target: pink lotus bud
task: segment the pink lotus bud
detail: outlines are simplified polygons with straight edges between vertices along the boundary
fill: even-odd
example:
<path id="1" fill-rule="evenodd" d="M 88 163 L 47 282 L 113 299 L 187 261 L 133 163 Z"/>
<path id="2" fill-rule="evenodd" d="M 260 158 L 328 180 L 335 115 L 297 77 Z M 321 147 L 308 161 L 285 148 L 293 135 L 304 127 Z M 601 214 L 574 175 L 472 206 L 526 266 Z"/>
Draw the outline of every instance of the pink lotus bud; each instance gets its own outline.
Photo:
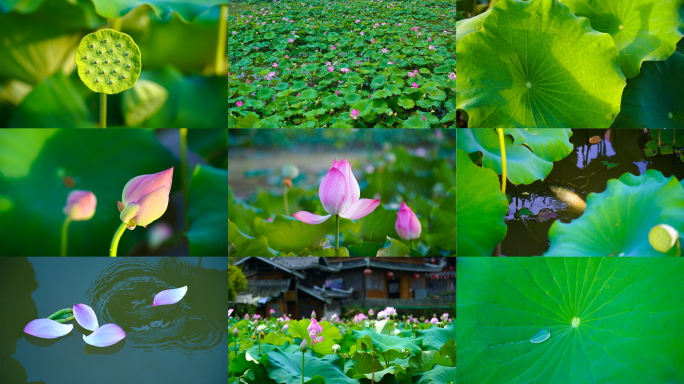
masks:
<path id="1" fill-rule="evenodd" d="M 63 211 L 72 221 L 83 221 L 91 219 L 95 212 L 97 202 L 94 194 L 90 191 L 74 190 L 69 193 L 67 199 L 67 203 L 63 210 Z"/>
<path id="2" fill-rule="evenodd" d="M 270 314 L 274 314 L 275 312 L 275 310 L 274 309 L 270 309 Z"/>
<path id="3" fill-rule="evenodd" d="M 312 319 L 315 319 L 316 318 L 316 314 L 315 311 L 316 310 L 312 311 L 311 316 Z"/>
<path id="4" fill-rule="evenodd" d="M 439 322 L 437 318 L 435 317 L 433 317 L 430 322 L 432 323 L 430 324 L 437 324 Z"/>
<path id="5" fill-rule="evenodd" d="M 311 224 L 319 224 L 324 222 L 332 215 L 340 215 L 341 217 L 353 220 L 359 219 L 368 215 L 379 205 L 379 199 L 360 199 L 360 191 L 358 183 L 351 170 L 352 164 L 348 163 L 346 159 L 339 163 L 336 158 L 333 164 L 323 179 L 319 187 L 319 197 L 324 209 L 330 215 L 324 216 L 320 216 L 304 211 L 297 212 L 293 216 L 304 223 Z"/>
<path id="6" fill-rule="evenodd" d="M 239 334 L 239 332 L 235 326 L 234 329 L 232 333 L 234 337 L 237 337 Z"/>
<path id="7" fill-rule="evenodd" d="M 305 338 L 300 345 L 299 350 L 302 352 L 306 352 L 307 350 L 307 342 Z"/>
<path id="8" fill-rule="evenodd" d="M 373 316 L 374 313 L 372 309 L 370 309 L 368 313 L 369 313 L 369 316 Z"/>
<path id="9" fill-rule="evenodd" d="M 168 200 L 172 182 L 173 167 L 164 171 L 154 174 L 138 176 L 132 179 L 125 185 L 122 196 L 123 203 L 117 202 L 120 213 L 120 219 L 127 225 L 128 229 L 133 229 L 138 225 L 145 227 L 149 224 L 163 215 L 168 205 Z"/>

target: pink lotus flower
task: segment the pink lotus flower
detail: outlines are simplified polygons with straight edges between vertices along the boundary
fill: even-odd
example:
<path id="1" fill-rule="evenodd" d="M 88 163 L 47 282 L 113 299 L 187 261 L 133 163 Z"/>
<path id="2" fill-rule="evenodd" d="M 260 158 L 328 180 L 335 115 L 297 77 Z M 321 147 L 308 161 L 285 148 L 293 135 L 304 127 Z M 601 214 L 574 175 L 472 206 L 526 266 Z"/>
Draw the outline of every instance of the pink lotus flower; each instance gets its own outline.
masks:
<path id="1" fill-rule="evenodd" d="M 384 309 L 384 311 L 387 315 L 388 316 L 392 316 L 396 315 L 396 309 L 393 307 L 388 307 Z"/>
<path id="2" fill-rule="evenodd" d="M 357 65 L 360 65 L 361 62 L 359 61 L 357 61 Z"/>
<path id="3" fill-rule="evenodd" d="M 448 77 L 449 79 L 456 80 L 456 74 L 454 73 L 450 73 L 450 75 Z"/>
<path id="4" fill-rule="evenodd" d="M 187 292 L 187 286 L 179 288 L 166 290 L 160 292 L 154 297 L 152 307 L 162 305 L 167 305 L 174 304 L 180 301 L 184 297 Z"/>
<path id="5" fill-rule="evenodd" d="M 422 115 L 422 120 L 425 121 L 426 121 L 426 116 L 424 115 Z"/>
<path id="6" fill-rule="evenodd" d="M 369 313 L 368 311 L 369 316 L 373 316 L 374 313 L 372 309 L 369 309 Z"/>
<path id="7" fill-rule="evenodd" d="M 330 66 L 331 67 L 328 67 L 329 72 L 334 72 L 334 67 Z"/>
<path id="8" fill-rule="evenodd" d="M 375 43 L 373 42 L 375 41 L 373 37 L 371 40 L 371 43 Z"/>
<path id="9" fill-rule="evenodd" d="M 435 317 L 433 317 L 430 321 L 431 324 L 436 324 L 440 321 Z"/>
<path id="10" fill-rule="evenodd" d="M 119 341 L 125 338 L 125 333 L 122 328 L 115 324 L 106 324 L 96 329 L 94 332 L 87 336 L 83 334 L 83 338 L 86 343 L 98 347 L 106 347 L 115 344 Z"/>
<path id="11" fill-rule="evenodd" d="M 343 68 L 342 67 L 341 72 L 345 73 L 349 73 L 350 71 L 351 70 L 347 68 Z"/>
<path id="12" fill-rule="evenodd" d="M 237 103 L 237 107 L 241 107 L 243 104 L 243 102 L 242 101 L 238 101 Z"/>
<path id="13" fill-rule="evenodd" d="M 430 38 L 428 38 L 427 41 L 430 42 L 433 40 Z"/>
<path id="14" fill-rule="evenodd" d="M 386 53 L 389 51 L 387 49 L 383 48 L 382 51 L 382 53 Z"/>
<path id="15" fill-rule="evenodd" d="M 417 89 L 418 88 L 418 84 L 414 82 L 412 85 L 412 89 L 413 88 Z"/>
<path id="16" fill-rule="evenodd" d="M 419 72 L 418 68 L 417 70 L 416 68 L 414 71 L 415 74 L 418 74 Z"/>
<path id="17" fill-rule="evenodd" d="M 329 48 L 332 50 L 336 49 L 335 48 L 335 46 L 333 45 Z"/>
<path id="18" fill-rule="evenodd" d="M 412 72 L 408 72 L 408 77 L 413 78 L 415 77 L 415 74 Z"/>
<path id="19" fill-rule="evenodd" d="M 411 208 L 407 206 L 403 201 L 398 212 L 395 224 L 395 230 L 403 240 L 411 240 L 419 238 L 421 233 L 421 224 L 416 215 L 412 212 Z"/>
<path id="20" fill-rule="evenodd" d="M 231 318 L 231 313 L 235 310 L 231 308 L 231 309 L 228 310 L 228 317 Z"/>
<path id="21" fill-rule="evenodd" d="M 294 41 L 293 37 L 292 39 L 291 37 L 289 40 L 289 43 L 293 43 Z"/>
<path id="22" fill-rule="evenodd" d="M 435 47 L 431 45 L 429 46 L 429 50 L 434 50 Z"/>
<path id="23" fill-rule="evenodd" d="M 352 164 L 348 163 L 346 159 L 339 163 L 336 158 L 333 164 L 323 179 L 319 187 L 319 198 L 325 210 L 330 215 L 321 216 L 304 211 L 297 212 L 293 216 L 304 223 L 311 224 L 319 224 L 324 222 L 332 215 L 338 215 L 344 218 L 354 220 L 362 218 L 371 213 L 379 204 L 380 199 L 360 199 L 360 191 L 358 183 L 351 170 Z"/>
<path id="24" fill-rule="evenodd" d="M 364 33 L 363 31 L 359 33 L 361 34 L 359 35 L 362 35 L 363 37 Z"/>
<path id="25" fill-rule="evenodd" d="M 64 214 L 74 221 L 83 221 L 91 219 L 95 212 L 97 202 L 95 196 L 91 191 L 77 190 L 71 191 L 67 197 L 67 203 L 63 210 Z"/>
<path id="26" fill-rule="evenodd" d="M 417 35 L 420 36 L 423 34 L 420 32 L 419 31 Z"/>
<path id="27" fill-rule="evenodd" d="M 338 97 L 339 95 L 339 91 L 337 90 L 336 89 L 335 93 Z"/>
<path id="28" fill-rule="evenodd" d="M 275 310 L 274 309 L 270 309 L 270 313 L 271 315 L 275 313 Z"/>
<path id="29" fill-rule="evenodd" d="M 289 55 L 284 56 L 288 59 L 289 59 Z"/>
<path id="30" fill-rule="evenodd" d="M 350 114 L 350 116 L 351 118 L 356 120 L 357 119 L 359 115 L 359 111 L 357 109 L 353 109 Z"/>
<path id="31" fill-rule="evenodd" d="M 167 208 L 172 181 L 173 171 L 173 167 L 155 174 L 137 176 L 129 181 L 125 186 L 122 195 L 123 202 L 117 202 L 120 213 L 120 219 L 127 225 L 128 229 L 133 229 L 138 225 L 145 227 L 163 215 Z"/>
<path id="32" fill-rule="evenodd" d="M 322 342 L 324 338 L 320 335 L 323 331 L 323 327 L 319 324 L 315 318 L 313 318 L 310 324 L 307 329 L 308 333 L 312 340 L 312 346 L 319 342 Z"/>
<path id="33" fill-rule="evenodd" d="M 278 63 L 276 63 L 274 62 L 272 66 L 275 68 L 278 68 Z"/>
<path id="34" fill-rule="evenodd" d="M 360 21 L 359 19 L 356 19 L 355 22 L 356 23 L 358 24 Z"/>

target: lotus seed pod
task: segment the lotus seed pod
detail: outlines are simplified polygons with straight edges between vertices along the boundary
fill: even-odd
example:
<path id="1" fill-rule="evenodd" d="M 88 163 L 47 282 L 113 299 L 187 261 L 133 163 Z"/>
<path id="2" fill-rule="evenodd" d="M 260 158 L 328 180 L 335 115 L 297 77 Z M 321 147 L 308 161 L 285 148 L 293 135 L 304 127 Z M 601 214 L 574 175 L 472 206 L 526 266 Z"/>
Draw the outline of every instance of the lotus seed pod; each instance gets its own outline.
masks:
<path id="1" fill-rule="evenodd" d="M 168 97 L 168 91 L 163 87 L 155 82 L 144 79 L 140 79 L 134 87 L 129 91 L 123 94 L 121 106 L 125 121 L 127 126 L 135 126 L 140 124 L 157 113 L 164 104 Z M 125 74 L 123 74 L 120 81 L 126 81 Z"/>
<path id="2" fill-rule="evenodd" d="M 95 92 L 110 94 L 116 94 L 133 87 L 137 82 L 141 69 L 141 54 L 140 50 L 131 37 L 126 34 L 110 29 L 104 29 L 84 36 L 76 51 L 75 60 L 80 78 L 88 88 Z M 95 71 L 90 70 L 88 59 L 95 55 L 102 60 L 103 64 Z M 126 52 L 113 48 L 111 44 L 120 47 L 126 47 Z M 101 60 L 93 60 L 93 64 L 99 65 Z M 102 76 L 97 78 L 94 73 Z"/>

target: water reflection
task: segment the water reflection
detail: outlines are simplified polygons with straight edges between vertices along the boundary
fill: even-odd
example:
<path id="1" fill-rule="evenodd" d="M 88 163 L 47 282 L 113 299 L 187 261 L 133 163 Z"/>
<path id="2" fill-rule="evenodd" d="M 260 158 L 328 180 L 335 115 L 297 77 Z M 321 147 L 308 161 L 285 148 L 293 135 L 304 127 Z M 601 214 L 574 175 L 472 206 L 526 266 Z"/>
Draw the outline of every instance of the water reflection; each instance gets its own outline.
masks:
<path id="1" fill-rule="evenodd" d="M 210 305 L 210 301 L 203 298 L 203 292 L 210 295 L 203 287 L 206 279 L 222 281 L 226 279 L 224 273 L 218 271 L 204 270 L 180 258 L 138 259 L 130 258 L 111 265 L 102 271 L 87 291 L 93 308 L 101 317 L 101 323 L 115 323 L 127 331 L 126 339 L 132 348 L 148 349 L 175 349 L 188 353 L 194 350 L 208 349 L 226 342 L 225 313 Z M 155 307 L 151 307 L 155 295 L 164 290 L 182 287 L 188 285 L 188 294 L 177 304 Z"/>

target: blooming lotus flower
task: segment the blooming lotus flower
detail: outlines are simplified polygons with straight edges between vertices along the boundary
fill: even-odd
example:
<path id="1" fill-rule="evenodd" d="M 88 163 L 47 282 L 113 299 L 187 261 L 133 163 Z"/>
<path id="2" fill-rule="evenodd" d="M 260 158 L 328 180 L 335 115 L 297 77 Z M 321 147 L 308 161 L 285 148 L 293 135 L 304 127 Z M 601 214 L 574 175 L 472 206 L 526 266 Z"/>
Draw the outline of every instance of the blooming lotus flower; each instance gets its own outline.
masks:
<path id="1" fill-rule="evenodd" d="M 384 311 L 387 315 L 388 316 L 392 316 L 396 315 L 396 309 L 393 307 L 388 307 L 384 309 Z"/>
<path id="2" fill-rule="evenodd" d="M 125 185 L 122 196 L 123 203 L 117 202 L 120 213 L 120 219 L 127 225 L 128 229 L 133 229 L 138 225 L 145 227 L 149 224 L 163 215 L 167 208 L 173 173 L 173 167 L 164 171 L 154 174 L 138 176 L 132 179 Z"/>
<path id="3" fill-rule="evenodd" d="M 274 309 L 270 309 L 270 314 L 274 314 L 275 312 L 275 310 Z"/>
<path id="4" fill-rule="evenodd" d="M 397 215 L 397 219 L 395 223 L 395 229 L 401 238 L 405 240 L 411 240 L 419 238 L 421 233 L 421 225 L 416 215 L 412 212 L 411 208 L 407 206 L 403 201 Z"/>
<path id="5" fill-rule="evenodd" d="M 91 191 L 77 190 L 71 191 L 67 197 L 67 203 L 63 210 L 64 214 L 74 221 L 83 221 L 91 219 L 95 212 L 97 202 L 95 196 Z"/>
<path id="6" fill-rule="evenodd" d="M 289 43 L 293 43 L 294 41 L 293 37 L 292 39 L 291 37 L 289 40 Z"/>
<path id="7" fill-rule="evenodd" d="M 161 305 L 165 305 L 174 304 L 181 300 L 185 295 L 187 291 L 187 286 L 185 286 L 180 288 L 174 289 L 165 290 L 157 294 L 154 298 L 152 307 Z"/>
<path id="8" fill-rule="evenodd" d="M 271 65 L 275 68 L 278 68 L 278 63 L 275 63 L 275 62 Z"/>
<path id="9" fill-rule="evenodd" d="M 289 327 L 289 323 L 288 323 L 284 325 L 281 330 L 282 333 L 286 333 Z"/>
<path id="10" fill-rule="evenodd" d="M 335 46 L 333 45 L 329 48 L 332 50 L 336 49 L 335 48 Z"/>
<path id="11" fill-rule="evenodd" d="M 229 318 L 231 317 L 231 313 L 235 310 L 231 308 L 231 309 L 228 310 L 228 316 Z"/>
<path id="12" fill-rule="evenodd" d="M 457 80 L 456 79 L 456 74 L 454 73 L 450 73 L 449 77 L 448 75 L 449 79 Z"/>
<path id="13" fill-rule="evenodd" d="M 439 322 L 437 318 L 435 317 L 433 317 L 430 321 L 431 324 L 437 324 Z"/>
<path id="14" fill-rule="evenodd" d="M 323 331 L 323 327 L 319 324 L 318 323 L 314 317 L 311 322 L 307 329 L 308 333 L 312 340 L 312 345 L 314 345 L 319 342 L 322 342 L 324 338 L 320 335 Z"/>
<path id="15" fill-rule="evenodd" d="M 35 319 L 28 323 L 24 330 L 25 333 L 41 338 L 50 339 L 61 337 L 71 332 L 73 328 L 73 324 L 63 324 L 50 319 Z"/>
<path id="16" fill-rule="evenodd" d="M 408 72 L 408 77 L 413 78 L 416 76 L 413 72 Z"/>
<path id="17" fill-rule="evenodd" d="M 383 48 L 382 51 L 382 53 L 386 53 L 389 51 L 387 49 Z"/>
<path id="18" fill-rule="evenodd" d="M 105 347 L 110 346 L 125 338 L 125 333 L 122 328 L 115 324 L 106 324 L 98 328 L 92 333 L 89 336 L 83 335 L 83 338 L 86 343 L 98 347 Z"/>
<path id="19" fill-rule="evenodd" d="M 357 109 L 353 109 L 350 114 L 350 116 L 351 118 L 356 120 L 357 119 L 359 115 L 359 111 Z"/>
<path id="20" fill-rule="evenodd" d="M 377 315 L 377 319 L 379 320 L 383 319 L 387 317 L 387 313 L 384 311 L 379 311 Z"/>
<path id="21" fill-rule="evenodd" d="M 95 331 L 99 326 L 96 315 L 92 308 L 90 306 L 83 304 L 77 304 L 73 306 L 73 314 L 76 321 L 84 328 L 91 331 Z"/>
<path id="22" fill-rule="evenodd" d="M 321 216 L 304 211 L 297 212 L 293 216 L 304 223 L 311 224 L 319 224 L 324 222 L 332 215 L 338 215 L 344 218 L 355 220 L 366 216 L 372 212 L 380 203 L 380 199 L 359 199 L 360 195 L 360 191 L 358 183 L 352 172 L 351 168 L 352 164 L 348 163 L 346 159 L 339 163 L 336 158 L 333 165 L 328 171 L 322 181 L 319 188 L 319 197 L 324 208 L 329 215 Z"/>
<path id="23" fill-rule="evenodd" d="M 429 50 L 434 50 L 435 47 L 431 45 L 429 46 Z"/>

